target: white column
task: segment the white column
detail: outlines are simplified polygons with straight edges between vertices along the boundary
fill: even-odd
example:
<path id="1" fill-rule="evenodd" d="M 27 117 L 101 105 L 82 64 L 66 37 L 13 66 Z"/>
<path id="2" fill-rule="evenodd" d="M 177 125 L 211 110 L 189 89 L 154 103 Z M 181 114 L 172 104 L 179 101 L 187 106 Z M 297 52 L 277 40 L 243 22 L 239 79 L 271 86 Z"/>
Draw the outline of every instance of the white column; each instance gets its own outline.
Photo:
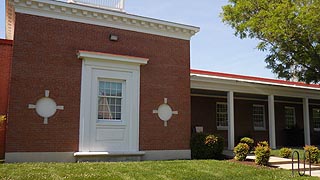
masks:
<path id="1" fill-rule="evenodd" d="M 234 93 L 235 92 L 232 91 L 228 92 L 227 97 L 228 117 L 228 148 L 229 150 L 233 150 L 234 146 L 235 139 L 234 127 Z"/>
<path id="2" fill-rule="evenodd" d="M 305 143 L 306 145 L 310 145 L 311 144 L 310 135 L 310 128 L 309 111 L 309 100 L 308 98 L 304 98 L 303 101 L 303 106 L 304 122 L 304 135 Z"/>
<path id="3" fill-rule="evenodd" d="M 268 98 L 268 107 L 269 123 L 269 142 L 270 146 L 272 149 L 276 149 L 276 133 L 275 118 L 275 114 L 274 99 L 274 95 L 269 95 Z"/>

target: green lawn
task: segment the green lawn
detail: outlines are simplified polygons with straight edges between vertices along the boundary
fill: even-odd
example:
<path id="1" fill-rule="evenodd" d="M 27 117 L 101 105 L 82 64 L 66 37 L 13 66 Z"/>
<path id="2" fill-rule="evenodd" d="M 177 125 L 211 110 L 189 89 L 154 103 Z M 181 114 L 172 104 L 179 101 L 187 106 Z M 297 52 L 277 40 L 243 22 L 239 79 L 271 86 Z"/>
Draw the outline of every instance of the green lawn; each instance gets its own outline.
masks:
<path id="1" fill-rule="evenodd" d="M 0 164 L 0 179 L 83 179 L 122 179 L 126 180 L 135 179 L 172 179 L 176 180 L 201 179 L 219 180 L 224 179 L 230 179 L 235 180 L 239 179 L 244 180 L 264 180 L 273 179 L 277 180 L 296 179 L 319 179 L 314 177 L 299 177 L 291 178 L 291 171 L 261 167 L 255 167 L 227 161 L 205 160 L 178 160 L 176 161 L 154 161 L 110 163 L 31 163 L 9 164 Z"/>
<path id="2" fill-rule="evenodd" d="M 280 149 L 275 149 L 277 150 L 271 150 L 271 156 L 281 157 L 280 156 Z M 302 149 L 294 149 L 293 147 L 292 152 L 297 151 L 298 151 L 300 155 L 300 159 L 303 159 L 304 155 L 304 150 Z M 296 159 L 297 159 L 297 155 L 295 152 L 294 157 Z M 291 160 L 291 155 L 290 158 Z"/>

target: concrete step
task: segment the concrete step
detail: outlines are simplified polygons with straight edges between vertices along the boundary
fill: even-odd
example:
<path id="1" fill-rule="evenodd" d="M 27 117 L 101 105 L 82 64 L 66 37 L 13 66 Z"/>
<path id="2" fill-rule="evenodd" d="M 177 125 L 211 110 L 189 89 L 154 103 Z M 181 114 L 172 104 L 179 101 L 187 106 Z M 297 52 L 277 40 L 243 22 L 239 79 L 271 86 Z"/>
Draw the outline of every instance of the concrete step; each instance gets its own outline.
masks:
<path id="1" fill-rule="evenodd" d="M 142 157 L 142 156 L 146 153 L 142 151 L 133 152 L 121 151 L 117 151 L 115 152 L 75 152 L 74 155 L 76 157 L 76 161 L 79 162 L 114 162 L 133 161 L 141 161 Z"/>

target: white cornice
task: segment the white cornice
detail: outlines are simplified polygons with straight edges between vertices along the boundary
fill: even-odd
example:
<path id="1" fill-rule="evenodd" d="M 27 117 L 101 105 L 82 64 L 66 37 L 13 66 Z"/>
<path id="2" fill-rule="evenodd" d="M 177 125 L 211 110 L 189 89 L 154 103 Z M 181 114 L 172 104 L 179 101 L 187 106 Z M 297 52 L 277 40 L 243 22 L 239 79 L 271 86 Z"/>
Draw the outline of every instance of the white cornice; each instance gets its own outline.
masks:
<path id="1" fill-rule="evenodd" d="M 80 59 L 84 59 L 88 58 L 93 59 L 97 59 L 104 60 L 113 61 L 125 63 L 130 63 L 135 64 L 144 65 L 148 63 L 149 59 L 137 57 L 128 56 L 118 55 L 113 54 L 96 52 L 86 51 L 80 50 L 77 54 L 78 58 Z"/>
<path id="2" fill-rule="evenodd" d="M 13 8 L 9 3 L 8 0 L 6 0 L 6 4 L 5 21 L 6 21 L 5 26 L 5 33 L 6 31 L 5 35 L 6 39 L 13 40 L 14 38 L 14 30 L 15 14 Z"/>
<path id="3" fill-rule="evenodd" d="M 189 39 L 200 30 L 198 27 L 174 23 L 150 18 L 148 18 L 110 10 L 102 9 L 76 4 L 62 2 L 50 0 L 10 0 L 11 4 L 13 4 L 16 12 L 58 19 L 102 26 L 116 28 L 133 31 L 169 37 L 187 40 L 191 40 Z"/>

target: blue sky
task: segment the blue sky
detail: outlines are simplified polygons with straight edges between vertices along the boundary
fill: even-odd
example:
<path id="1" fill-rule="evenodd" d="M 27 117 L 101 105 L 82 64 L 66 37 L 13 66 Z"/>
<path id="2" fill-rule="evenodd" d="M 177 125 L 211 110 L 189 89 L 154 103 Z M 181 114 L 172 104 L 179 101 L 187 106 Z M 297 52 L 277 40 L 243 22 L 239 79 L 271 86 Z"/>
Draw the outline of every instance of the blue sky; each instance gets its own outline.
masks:
<path id="1" fill-rule="evenodd" d="M 234 36 L 234 31 L 228 26 L 221 22 L 219 15 L 221 12 L 221 7 L 227 4 L 227 0 L 203 0 L 199 1 L 183 0 L 159 0 L 155 1 L 145 0 L 126 0 L 125 9 L 128 13 L 186 24 L 197 26 L 201 28 L 200 32 L 195 35 L 191 41 L 191 68 L 230 73 L 264 77 L 275 78 L 275 76 L 270 70 L 265 68 L 266 65 L 264 61 L 266 53 L 258 51 L 255 47 L 258 41 L 248 39 L 242 40 Z M 5 17 L 4 12 L 4 4 L 5 0 L 0 0 L 0 38 L 4 38 L 4 31 L 5 25 L 4 21 Z"/>

